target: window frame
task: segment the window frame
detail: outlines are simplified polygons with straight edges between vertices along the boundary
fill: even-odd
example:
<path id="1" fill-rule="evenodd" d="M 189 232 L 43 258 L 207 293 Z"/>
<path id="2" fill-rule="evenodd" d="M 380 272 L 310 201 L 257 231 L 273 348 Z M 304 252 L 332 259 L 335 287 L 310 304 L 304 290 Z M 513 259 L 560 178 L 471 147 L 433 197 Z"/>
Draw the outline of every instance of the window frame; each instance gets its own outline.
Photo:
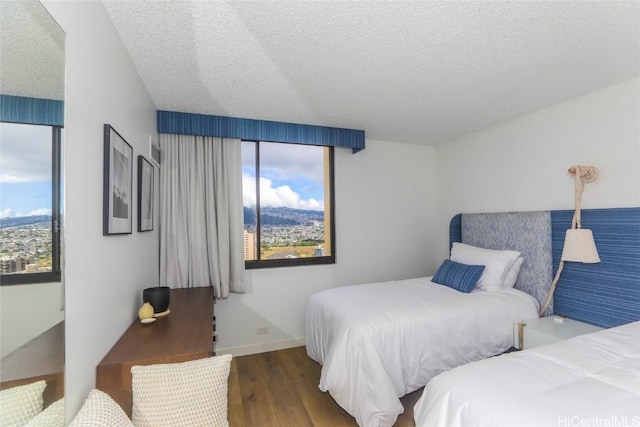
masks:
<path id="1" fill-rule="evenodd" d="M 256 249 L 257 260 L 245 260 L 245 269 L 254 269 L 316 265 L 336 264 L 336 249 L 335 208 L 335 191 L 334 168 L 334 146 L 318 145 L 329 149 L 328 164 L 323 166 L 328 169 L 329 179 L 329 212 L 330 218 L 329 222 L 330 228 L 330 255 L 318 257 L 300 258 L 288 258 L 268 260 L 264 260 L 260 259 L 261 238 L 261 218 L 260 195 L 260 142 L 265 142 L 285 144 L 292 144 L 283 142 L 245 139 L 241 141 L 255 142 L 255 162 L 256 186 L 255 190 L 256 194 Z M 299 145 L 310 145 L 308 144 L 296 144 Z"/>
<path id="2" fill-rule="evenodd" d="M 31 123 L 27 123 L 3 121 L 5 123 L 13 123 L 30 125 L 35 126 L 44 126 L 51 127 L 52 131 L 52 141 L 51 159 L 52 165 L 51 176 L 52 182 L 51 225 L 52 229 L 51 238 L 52 247 L 51 251 L 52 257 L 52 272 L 45 272 L 16 274 L 0 275 L 0 285 L 13 285 L 32 284 L 52 282 L 61 282 L 61 230 L 62 226 L 61 221 L 61 191 L 62 169 L 62 127 L 54 125 L 42 125 Z"/>

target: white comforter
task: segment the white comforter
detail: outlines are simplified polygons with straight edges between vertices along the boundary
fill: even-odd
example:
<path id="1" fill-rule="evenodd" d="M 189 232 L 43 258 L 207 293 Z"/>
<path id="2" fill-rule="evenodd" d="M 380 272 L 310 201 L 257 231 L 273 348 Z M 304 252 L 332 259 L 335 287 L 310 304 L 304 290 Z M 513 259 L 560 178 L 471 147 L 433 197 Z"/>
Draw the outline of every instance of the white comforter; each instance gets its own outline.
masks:
<path id="1" fill-rule="evenodd" d="M 539 347 L 470 364 L 439 375 L 429 383 L 414 409 L 415 425 L 425 427 L 444 426 L 448 427 L 465 426 L 509 426 L 626 426 L 640 426 L 640 321 L 615 328 L 577 337 L 560 343 Z"/>
<path id="2" fill-rule="evenodd" d="M 430 277 L 399 281 L 334 288 L 312 295 L 307 308 L 306 345 L 308 355 L 323 365 L 319 387 L 323 391 L 328 391 L 339 405 L 355 418 L 359 425 L 364 427 L 391 426 L 404 409 L 398 398 L 423 386 L 435 375 L 456 366 L 497 354 L 513 345 L 513 323 L 537 317 L 537 302 L 530 295 L 514 289 L 507 289 L 496 293 L 474 292 L 467 294 L 430 282 Z"/>

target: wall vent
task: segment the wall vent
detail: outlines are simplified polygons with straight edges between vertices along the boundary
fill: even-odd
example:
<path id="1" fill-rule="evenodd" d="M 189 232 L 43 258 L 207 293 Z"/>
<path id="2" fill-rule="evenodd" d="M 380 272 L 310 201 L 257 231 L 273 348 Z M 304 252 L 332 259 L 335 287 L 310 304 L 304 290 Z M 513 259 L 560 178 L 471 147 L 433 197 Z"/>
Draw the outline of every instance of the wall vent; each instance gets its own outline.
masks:
<path id="1" fill-rule="evenodd" d="M 159 167 L 161 164 L 161 153 L 160 146 L 153 140 L 151 136 L 149 138 L 149 156 L 154 163 Z"/>

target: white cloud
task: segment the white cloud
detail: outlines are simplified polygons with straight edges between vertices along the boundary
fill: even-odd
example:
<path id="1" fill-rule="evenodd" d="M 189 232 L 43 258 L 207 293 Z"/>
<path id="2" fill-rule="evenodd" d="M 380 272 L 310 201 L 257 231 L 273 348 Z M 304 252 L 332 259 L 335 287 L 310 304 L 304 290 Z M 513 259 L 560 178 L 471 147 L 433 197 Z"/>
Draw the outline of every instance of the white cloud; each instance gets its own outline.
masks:
<path id="1" fill-rule="evenodd" d="M 17 211 L 15 212 L 10 207 L 0 211 L 0 218 L 22 217 L 26 216 L 45 215 L 51 215 L 52 211 L 51 209 L 43 208 L 36 209 L 26 213 L 21 212 Z"/>
<path id="2" fill-rule="evenodd" d="M 0 183 L 22 183 L 34 181 L 31 177 L 11 174 L 5 173 L 0 173 Z"/>
<path id="3" fill-rule="evenodd" d="M 52 212 L 51 209 L 43 208 L 39 208 L 41 209 L 36 209 L 26 214 L 25 216 L 44 215 L 51 215 Z"/>
<path id="4" fill-rule="evenodd" d="M 1 123 L 0 128 L 0 171 L 0 182 L 7 183 L 51 181 L 51 128 L 44 126 L 33 126 L 9 123 Z"/>
<path id="5" fill-rule="evenodd" d="M 285 185 L 273 188 L 271 179 L 265 178 L 260 178 L 260 190 L 261 206 L 266 207 L 286 207 L 298 209 L 315 210 L 324 210 L 324 202 L 312 198 L 304 200 L 300 198 L 300 195 L 294 191 L 289 186 Z M 248 192 L 243 195 L 243 206 L 256 206 L 255 194 L 252 192 Z M 255 188 L 255 178 L 247 175 L 243 173 L 243 186 L 246 188 Z"/>
<path id="6" fill-rule="evenodd" d="M 284 181 L 294 179 L 305 179 L 320 184 L 324 182 L 324 147 L 308 145 L 288 144 L 273 143 L 261 142 L 260 157 L 260 162 L 261 174 L 272 178 L 279 181 Z M 242 153 L 243 167 L 254 169 L 255 157 L 252 151 L 253 147 L 245 142 L 243 154 Z"/>

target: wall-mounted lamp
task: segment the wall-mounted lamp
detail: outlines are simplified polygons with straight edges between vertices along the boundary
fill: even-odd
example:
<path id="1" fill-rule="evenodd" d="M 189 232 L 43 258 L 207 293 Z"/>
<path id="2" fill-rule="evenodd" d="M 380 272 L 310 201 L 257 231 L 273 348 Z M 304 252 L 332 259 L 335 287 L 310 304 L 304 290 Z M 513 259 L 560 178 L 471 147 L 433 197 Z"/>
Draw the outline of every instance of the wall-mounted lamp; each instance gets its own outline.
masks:
<path id="1" fill-rule="evenodd" d="M 557 273 L 553 280 L 550 291 L 545 302 L 540 310 L 540 316 L 544 313 L 552 300 L 554 291 L 564 266 L 565 261 L 573 262 L 592 263 L 598 263 L 600 260 L 591 230 L 581 228 L 581 218 L 580 214 L 581 204 L 581 198 L 585 183 L 594 182 L 598 177 L 598 169 L 594 166 L 573 166 L 568 171 L 575 179 L 575 211 L 573 216 L 572 225 L 566 232 L 563 250 Z"/>

